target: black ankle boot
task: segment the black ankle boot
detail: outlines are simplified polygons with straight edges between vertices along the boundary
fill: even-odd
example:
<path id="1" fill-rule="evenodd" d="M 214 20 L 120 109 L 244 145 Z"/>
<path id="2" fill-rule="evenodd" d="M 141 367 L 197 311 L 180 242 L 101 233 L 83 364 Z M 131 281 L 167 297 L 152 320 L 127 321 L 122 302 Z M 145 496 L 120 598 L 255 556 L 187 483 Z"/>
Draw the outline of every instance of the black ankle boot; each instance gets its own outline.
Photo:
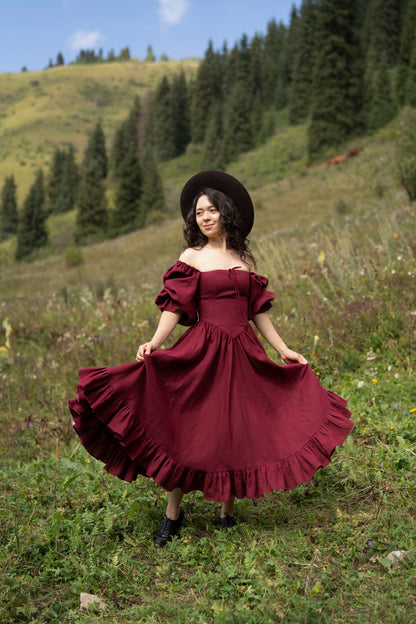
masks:
<path id="1" fill-rule="evenodd" d="M 226 512 L 225 516 L 224 517 L 220 517 L 220 525 L 223 530 L 228 530 L 228 529 L 233 527 L 236 525 L 236 521 L 234 517 Z"/>
<path id="2" fill-rule="evenodd" d="M 161 525 L 154 539 L 155 546 L 161 547 L 165 546 L 168 541 L 172 541 L 174 535 L 176 535 L 180 528 L 184 517 L 184 513 L 181 507 L 179 516 L 177 520 L 170 519 L 165 515 Z"/>

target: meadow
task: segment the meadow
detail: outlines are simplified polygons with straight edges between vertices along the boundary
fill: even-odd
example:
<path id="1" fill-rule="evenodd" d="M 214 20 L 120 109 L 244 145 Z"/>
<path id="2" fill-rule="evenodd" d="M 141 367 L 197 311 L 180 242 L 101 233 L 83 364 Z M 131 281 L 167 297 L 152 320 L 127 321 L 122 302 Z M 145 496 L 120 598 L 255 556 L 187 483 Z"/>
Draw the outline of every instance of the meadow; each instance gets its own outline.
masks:
<path id="1" fill-rule="evenodd" d="M 34 262 L 10 265 L 6 243 L 0 249 L 5 259 L 0 278 L 0 322 L 6 319 L 0 365 L 0 457 L 0 534 L 1 623 L 115 623 L 316 624 L 379 622 L 407 624 L 416 620 L 415 561 L 416 544 L 415 513 L 416 399 L 414 378 L 416 327 L 415 209 L 397 183 L 394 170 L 395 124 L 360 142 L 361 154 L 336 170 L 320 162 L 308 167 L 305 155 L 305 127 L 286 128 L 283 118 L 276 134 L 265 145 L 244 156 L 228 169 L 249 187 L 257 210 L 252 242 L 259 273 L 267 275 L 277 298 L 270 316 L 289 346 L 304 353 L 323 384 L 348 399 L 356 427 L 329 467 L 291 492 L 274 492 L 257 501 L 240 500 L 236 506 L 237 527 L 224 534 L 214 524 L 219 507 L 195 493 L 184 498 L 186 521 L 179 537 L 161 551 L 153 547 L 152 535 L 164 511 L 165 494 L 150 481 L 142 478 L 131 486 L 110 476 L 79 445 L 65 404 L 75 391 L 78 367 L 133 361 L 138 345 L 150 337 L 160 315 L 152 302 L 160 288 L 162 272 L 176 259 L 181 247 L 181 222 L 174 211 L 181 182 L 194 172 L 199 155 L 195 147 L 161 171 L 169 190 L 167 219 L 126 236 L 84 248 L 75 265 L 68 261 L 66 232 L 73 228 L 74 214 L 50 220 L 51 248 Z M 107 605 L 80 611 L 80 592 L 96 593 Z M 386 555 L 405 550 L 407 558 L 394 566 Z M 179 328 L 166 346 L 181 334 Z"/>

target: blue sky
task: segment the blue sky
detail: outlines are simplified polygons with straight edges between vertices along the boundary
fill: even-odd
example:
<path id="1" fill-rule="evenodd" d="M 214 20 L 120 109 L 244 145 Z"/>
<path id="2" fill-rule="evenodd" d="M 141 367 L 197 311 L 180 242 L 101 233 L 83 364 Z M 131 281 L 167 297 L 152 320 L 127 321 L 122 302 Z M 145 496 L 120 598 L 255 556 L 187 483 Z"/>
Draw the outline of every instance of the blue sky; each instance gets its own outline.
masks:
<path id="1" fill-rule="evenodd" d="M 265 34 L 268 22 L 273 18 L 288 24 L 293 0 L 0 0 L 0 72 L 20 72 L 24 65 L 31 71 L 40 70 L 47 66 L 50 58 L 55 62 L 59 51 L 63 54 L 65 63 L 74 60 L 80 49 L 103 49 L 105 56 L 112 48 L 117 55 L 123 47 L 129 46 L 132 57 L 141 59 L 145 57 L 148 45 L 152 46 L 157 58 L 163 53 L 176 60 L 194 56 L 203 56 L 211 38 L 216 49 L 221 49 L 225 40 L 231 48 L 244 32 L 251 38 L 256 32 Z"/>

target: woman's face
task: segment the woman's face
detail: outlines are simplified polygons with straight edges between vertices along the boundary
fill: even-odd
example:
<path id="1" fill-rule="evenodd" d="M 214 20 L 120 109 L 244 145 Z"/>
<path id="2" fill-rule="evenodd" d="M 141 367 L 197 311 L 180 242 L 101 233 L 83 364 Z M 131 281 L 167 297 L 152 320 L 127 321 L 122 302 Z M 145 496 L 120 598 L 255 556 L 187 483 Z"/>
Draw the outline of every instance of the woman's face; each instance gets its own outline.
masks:
<path id="1" fill-rule="evenodd" d="M 222 237 L 223 231 L 220 221 L 220 213 L 217 207 L 216 208 L 206 195 L 202 195 L 197 201 L 195 212 L 196 222 L 201 231 L 206 237 L 214 239 Z"/>

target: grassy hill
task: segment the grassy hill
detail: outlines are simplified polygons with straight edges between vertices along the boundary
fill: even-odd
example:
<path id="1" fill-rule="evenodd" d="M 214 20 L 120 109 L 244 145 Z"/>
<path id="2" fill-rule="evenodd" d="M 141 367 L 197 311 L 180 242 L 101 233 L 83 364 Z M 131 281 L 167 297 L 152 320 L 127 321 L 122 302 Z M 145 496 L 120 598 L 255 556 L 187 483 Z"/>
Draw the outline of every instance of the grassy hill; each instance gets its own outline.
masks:
<path id="1" fill-rule="evenodd" d="M 252 241 L 260 273 L 267 275 L 277 298 L 270 316 L 288 345 L 304 353 L 324 385 L 347 398 L 356 427 L 344 446 L 336 452 L 332 465 L 292 492 L 275 492 L 256 502 L 238 501 L 238 526 L 225 536 L 214 527 L 215 507 L 194 493 L 184 500 L 186 520 L 181 536 L 162 552 L 153 550 L 152 533 L 164 508 L 165 494 L 151 482 L 141 478 L 132 487 L 108 476 L 80 447 L 72 431 L 66 403 L 75 391 L 77 367 L 132 362 L 138 345 L 150 337 L 160 315 L 152 302 L 160 287 L 162 272 L 176 259 L 182 245 L 178 203 L 180 186 L 198 167 L 200 156 L 197 146 L 163 168 L 163 178 L 169 193 L 166 220 L 120 238 L 83 248 L 84 263 L 69 268 L 65 261 L 66 235 L 73 225 L 73 213 L 51 220 L 52 246 L 43 259 L 2 268 L 0 275 L 0 322 L 9 318 L 11 350 L 0 349 L 0 482 L 4 485 L 0 494 L 0 584 L 2 591 L 0 619 L 4 622 L 149 624 L 256 624 L 283 623 L 359 624 L 366 620 L 407 624 L 414 607 L 416 536 L 414 510 L 416 438 L 414 424 L 415 404 L 416 288 L 415 212 L 394 175 L 395 123 L 373 136 L 342 148 L 363 147 L 360 155 L 337 169 L 322 162 L 308 168 L 305 155 L 306 128 L 288 128 L 282 115 L 275 135 L 263 146 L 241 157 L 228 170 L 243 180 L 252 193 L 257 211 Z M 79 593 L 96 593 L 107 603 L 107 610 L 79 613 Z M 406 560 L 394 567 L 386 555 L 397 550 L 406 551 Z"/>
<path id="2" fill-rule="evenodd" d="M 188 76 L 194 73 L 197 65 L 194 61 L 171 61 L 164 63 L 148 63 L 133 61 L 83 65 L 71 65 L 53 68 L 39 72 L 25 72 L 18 74 L 0 74 L 0 185 L 7 175 L 14 174 L 18 189 L 19 201 L 23 199 L 39 166 L 48 167 L 55 147 L 72 142 L 78 151 L 78 158 L 83 154 L 89 132 L 101 118 L 108 146 L 110 146 L 115 129 L 126 117 L 136 95 L 144 95 L 148 89 L 154 88 L 164 74 L 171 74 L 183 69 Z"/>

